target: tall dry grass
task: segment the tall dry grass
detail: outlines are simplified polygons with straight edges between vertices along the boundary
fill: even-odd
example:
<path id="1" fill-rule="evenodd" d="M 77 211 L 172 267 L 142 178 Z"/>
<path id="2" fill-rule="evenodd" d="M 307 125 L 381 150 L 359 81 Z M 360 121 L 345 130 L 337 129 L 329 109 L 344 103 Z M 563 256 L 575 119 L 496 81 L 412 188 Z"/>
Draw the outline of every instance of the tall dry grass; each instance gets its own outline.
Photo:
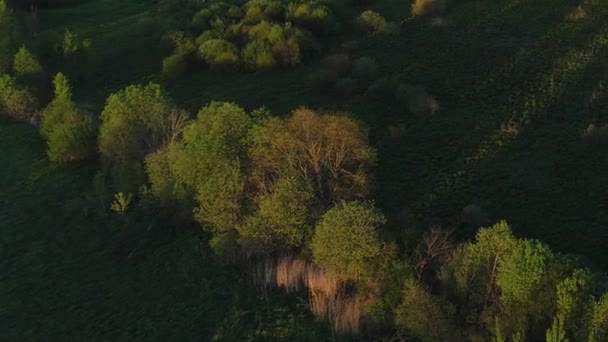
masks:
<path id="1" fill-rule="evenodd" d="M 268 258 L 256 261 L 254 268 L 254 278 L 257 284 L 264 286 L 275 286 L 284 289 L 288 292 L 298 291 L 304 289 L 308 289 L 310 297 L 309 306 L 312 313 L 319 319 L 330 322 L 333 332 L 341 334 L 354 334 L 358 332 L 364 315 L 365 307 L 364 299 L 360 296 L 346 291 L 344 282 L 337 278 L 325 272 L 318 266 L 312 262 L 292 255 L 285 255 L 277 258 Z"/>

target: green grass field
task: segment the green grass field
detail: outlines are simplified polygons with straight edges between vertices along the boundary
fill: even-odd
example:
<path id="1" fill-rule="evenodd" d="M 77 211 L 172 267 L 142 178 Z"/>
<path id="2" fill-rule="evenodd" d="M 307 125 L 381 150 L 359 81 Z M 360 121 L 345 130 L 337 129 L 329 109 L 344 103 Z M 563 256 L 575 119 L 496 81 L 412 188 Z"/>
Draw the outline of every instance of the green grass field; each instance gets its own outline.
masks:
<path id="1" fill-rule="evenodd" d="M 90 37 L 105 58 L 99 78 L 77 91 L 76 95 L 100 108 L 109 93 L 131 83 L 162 81 L 177 103 L 193 111 L 211 100 L 231 100 L 249 109 L 264 105 L 280 115 L 302 105 L 351 111 L 368 124 L 379 155 L 374 198 L 391 219 L 396 235 L 407 234 L 406 230 L 435 223 L 457 227 L 461 210 L 471 203 L 485 208 L 493 222 L 504 219 L 512 223 L 517 236 L 539 238 L 558 251 L 580 254 L 605 270 L 608 260 L 605 247 L 608 242 L 608 156 L 605 146 L 585 145 L 580 134 L 590 123 L 608 124 L 608 1 L 597 0 L 586 18 L 568 20 L 580 0 L 486 0 L 454 1 L 443 26 L 433 26 L 428 18 L 410 18 L 408 1 L 384 0 L 369 6 L 400 25 L 400 34 L 391 36 L 374 35 L 360 39 L 352 55 L 374 57 L 384 74 L 397 75 L 408 83 L 424 85 L 441 103 L 441 111 L 427 118 L 403 113 L 396 105 L 372 100 L 362 96 L 346 99 L 314 95 L 304 79 L 319 66 L 314 63 L 287 70 L 259 73 L 225 73 L 203 70 L 171 82 L 161 79 L 158 40 L 166 24 L 157 20 L 151 1 L 88 0 L 78 6 L 40 12 L 41 33 L 68 28 L 84 37 Z M 83 208 L 83 193 L 89 191 L 96 166 L 86 162 L 56 170 L 45 161 L 44 148 L 34 129 L 17 125 L 1 125 L 0 134 L 0 228 L 4 231 L 0 240 L 0 321 L 9 323 L 0 332 L 0 340 L 15 340 L 28 327 L 27 338 L 53 340 L 68 336 L 74 340 L 191 339 L 202 336 L 237 339 L 264 338 L 259 329 L 280 329 L 284 326 L 317 329 L 303 307 L 290 308 L 305 318 L 291 316 L 279 323 L 285 303 L 266 308 L 263 297 L 247 280 L 200 258 L 196 235 L 183 233 L 131 260 L 112 253 L 116 240 L 116 218 L 98 217 Z M 414 214 L 413 220 L 396 219 L 406 209 Z M 403 135 L 389 135 L 389 127 L 403 127 Z M 473 231 L 461 231 L 461 237 L 469 237 Z M 513 129 L 500 128 L 511 122 Z"/>

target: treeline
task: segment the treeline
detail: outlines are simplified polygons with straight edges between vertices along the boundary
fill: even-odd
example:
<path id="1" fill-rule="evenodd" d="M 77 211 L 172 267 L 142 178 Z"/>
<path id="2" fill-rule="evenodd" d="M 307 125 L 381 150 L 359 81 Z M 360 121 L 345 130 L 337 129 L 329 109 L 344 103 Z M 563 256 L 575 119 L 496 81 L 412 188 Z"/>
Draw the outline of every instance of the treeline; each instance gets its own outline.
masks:
<path id="1" fill-rule="evenodd" d="M 368 200 L 376 154 L 369 144 L 364 125 L 346 113 L 328 113 L 301 107 L 288 116 L 278 117 L 263 108 L 248 112 L 234 103 L 213 102 L 202 108 L 194 118 L 176 106 L 157 84 L 130 86 L 109 96 L 99 118 L 97 148 L 94 144 L 96 123 L 80 111 L 70 98 L 70 87 L 64 75 L 58 74 L 54 79 L 55 97 L 41 115 L 41 134 L 47 139 L 50 160 L 63 162 L 83 158 L 99 151 L 104 169 L 103 173 L 117 194 L 113 209 L 124 213 L 133 204 L 195 219 L 210 236 L 210 247 L 225 260 L 258 260 L 279 257 L 279 261 L 266 272 L 266 282 L 292 289 L 303 283 L 311 292 L 311 308 L 322 317 L 328 318 L 338 332 L 378 333 L 392 326 L 423 341 L 468 340 L 472 338 L 501 341 L 548 340 L 604 341 L 608 336 L 608 283 L 604 275 L 592 272 L 576 258 L 554 252 L 540 241 L 516 238 L 505 221 L 480 229 L 472 242 L 456 244 L 448 231 L 434 228 L 424 234 L 416 249 L 400 250 L 385 229 L 387 218 Z M 285 257 L 290 258 L 291 267 L 278 270 Z"/>

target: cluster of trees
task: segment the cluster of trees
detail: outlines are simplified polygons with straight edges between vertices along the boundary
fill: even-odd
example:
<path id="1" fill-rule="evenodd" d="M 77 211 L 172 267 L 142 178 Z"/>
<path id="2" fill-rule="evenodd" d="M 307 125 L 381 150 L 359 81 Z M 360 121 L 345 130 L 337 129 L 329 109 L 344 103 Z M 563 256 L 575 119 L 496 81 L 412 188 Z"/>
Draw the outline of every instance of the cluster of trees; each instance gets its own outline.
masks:
<path id="1" fill-rule="evenodd" d="M 186 30 L 168 35 L 166 39 L 173 53 L 163 60 L 163 73 L 170 77 L 176 77 L 186 72 L 191 65 L 202 62 L 210 67 L 227 69 L 244 68 L 250 70 L 268 69 L 278 66 L 293 66 L 318 54 L 321 48 L 317 38 L 337 31 L 337 23 L 330 3 L 315 2 L 250 1 L 243 4 L 224 2 L 215 2 L 211 4 L 200 4 L 190 9 L 190 13 L 194 13 Z"/>
<path id="2" fill-rule="evenodd" d="M 43 111 L 40 105 L 49 102 L 53 95 L 49 92 L 50 75 L 59 70 L 63 70 L 72 80 L 81 81 L 92 75 L 98 62 L 90 41 L 81 39 L 66 29 L 63 35 L 50 37 L 39 46 L 30 46 L 24 43 L 24 30 L 21 22 L 4 0 L 0 0 L 0 116 L 13 120 L 32 123 L 38 126 L 40 119 L 40 115 Z M 41 54 L 45 58 L 38 58 Z"/>
<path id="3" fill-rule="evenodd" d="M 176 107 L 157 84 L 143 86 L 131 86 L 110 96 L 101 115 L 99 149 L 113 181 L 125 192 L 131 192 L 144 203 L 190 214 L 211 235 L 210 245 L 217 254 L 230 258 L 292 254 L 310 258 L 328 274 L 351 286 L 367 304 L 366 313 L 370 327 L 387 322 L 424 341 L 464 340 L 471 338 L 516 341 L 543 339 L 550 341 L 602 341 L 608 332 L 608 291 L 606 277 L 585 268 L 578 259 L 553 252 L 540 241 L 515 238 L 506 222 L 480 229 L 474 241 L 456 245 L 449 233 L 435 228 L 426 233 L 414 253 L 405 253 L 405 262 L 382 228 L 387 219 L 367 198 L 370 188 L 370 171 L 375 161 L 375 151 L 369 146 L 365 126 L 344 113 L 324 113 L 305 108 L 296 109 L 290 116 L 276 117 L 263 108 L 248 112 L 233 103 L 213 102 L 202 108 L 194 119 Z M 62 98 L 60 79 L 56 78 L 57 98 Z"/>
<path id="4" fill-rule="evenodd" d="M 605 275 L 592 272 L 574 257 L 553 252 L 549 247 L 537 240 L 519 239 L 513 236 L 510 226 L 504 221 L 479 230 L 474 241 L 452 246 L 445 232 L 434 229 L 424 236 L 420 254 L 416 259 L 417 279 L 408 279 L 403 294 L 403 301 L 395 310 L 395 323 L 424 341 L 465 340 L 470 339 L 505 341 L 545 340 L 549 342 L 558 341 L 602 341 L 608 339 L 608 287 Z"/>
<path id="5" fill-rule="evenodd" d="M 304 1 L 286 2 L 273 0 L 249 1 L 242 4 L 229 2 L 215 2 L 211 4 L 192 4 L 178 10 L 175 0 L 166 0 L 159 4 L 162 13 L 186 17 L 190 24 L 183 30 L 166 35 L 165 42 L 171 52 L 163 61 L 163 72 L 166 76 L 174 78 L 184 74 L 194 65 L 202 63 L 212 68 L 259 70 L 268 69 L 280 66 L 293 66 L 321 54 L 321 37 L 335 34 L 343 30 L 341 3 L 333 1 Z M 365 9 L 353 22 L 353 30 L 365 34 L 397 32 L 397 26 L 389 22 L 377 12 Z M 194 13 L 191 19 L 187 16 Z"/>
<path id="6" fill-rule="evenodd" d="M 346 98 L 356 95 L 364 95 L 371 99 L 393 104 L 400 110 L 419 115 L 434 114 L 440 109 L 440 102 L 421 85 L 414 85 L 401 81 L 398 77 L 390 76 L 383 76 L 378 65 L 374 59 L 367 57 L 361 57 L 353 60 L 347 53 L 337 53 L 322 58 L 321 67 L 309 76 L 308 82 L 311 89 L 321 94 L 330 94 Z"/>

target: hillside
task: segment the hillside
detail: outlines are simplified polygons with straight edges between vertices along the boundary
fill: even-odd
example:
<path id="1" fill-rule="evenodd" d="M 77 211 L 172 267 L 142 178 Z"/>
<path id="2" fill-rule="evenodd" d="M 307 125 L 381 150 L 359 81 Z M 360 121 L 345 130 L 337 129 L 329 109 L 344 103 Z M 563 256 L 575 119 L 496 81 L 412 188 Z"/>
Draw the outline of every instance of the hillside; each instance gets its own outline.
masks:
<path id="1" fill-rule="evenodd" d="M 23 28 L 19 41 L 40 60 L 44 73 L 39 79 L 14 77 L 37 96 L 42 110 L 53 98 L 51 80 L 57 71 L 71 76 L 74 103 L 93 114 L 95 125 L 103 126 L 113 112 L 106 110 L 109 98 L 129 85 L 159 84 L 172 106 L 196 114 L 202 108 L 252 117 L 246 147 L 231 145 L 226 155 L 212 154 L 225 148 L 212 145 L 237 135 L 240 122 L 225 122 L 202 110 L 174 151 L 161 144 L 144 152 L 137 164 L 142 175 L 128 175 L 145 179 L 121 188 L 100 137 L 95 136 L 95 149 L 85 160 L 56 165 L 47 160 L 45 143 L 33 126 L 6 120 L 0 124 L 0 339 L 319 340 L 344 338 L 333 323 L 316 322 L 308 307 L 311 295 L 299 288 L 295 293 L 254 285 L 248 268 L 257 262 L 258 240 L 245 243 L 250 222 L 243 213 L 257 215 L 272 192 L 257 183 L 257 166 L 275 187 L 284 168 L 267 171 L 262 148 L 285 137 L 271 133 L 277 127 L 290 128 L 299 107 L 324 114 L 347 113 L 369 137 L 356 142 L 375 149 L 375 153 L 344 165 L 365 173 L 364 182 L 355 177 L 335 187 L 366 188 L 349 197 L 331 186 L 312 184 L 316 199 L 308 212 L 307 224 L 320 230 L 331 202 L 370 199 L 387 220 L 377 220 L 384 253 L 396 259 L 381 265 L 389 269 L 408 269 L 396 279 L 365 283 L 365 272 L 353 276 L 338 274 L 338 283 L 352 283 L 370 298 L 381 297 L 381 322 L 353 337 L 365 340 L 401 334 L 395 294 L 408 293 L 409 285 L 393 287 L 392 281 L 404 283 L 418 271 L 416 262 L 425 233 L 431 226 L 450 230 L 454 246 L 474 239 L 480 226 L 489 227 L 505 219 L 512 228 L 513 241 L 541 241 L 554 253 L 598 274 L 598 286 L 593 288 L 603 294 L 608 253 L 608 2 L 602 0 L 448 1 L 444 11 L 432 16 L 413 16 L 410 1 L 303 1 L 311 6 L 327 6 L 333 15 L 326 31 L 302 34 L 313 22 L 290 18 L 285 4 L 285 23 L 279 22 L 285 42 L 297 41 L 303 57 L 290 64 L 272 47 L 276 65 L 261 67 L 261 58 L 250 62 L 247 54 L 255 38 L 273 31 L 254 21 L 251 7 L 265 8 L 270 0 L 189 2 L 188 6 L 170 7 L 171 0 L 75 0 L 65 6 L 39 6 L 35 11 L 14 9 Z M 196 188 L 197 194 L 183 195 L 176 190 L 167 204 L 163 198 L 149 208 L 141 186 L 154 193 L 156 174 L 150 171 L 150 155 L 165 157 L 164 163 L 204 169 L 209 180 L 233 171 L 225 166 L 200 166 L 193 159 L 170 157 L 189 150 L 210 160 L 231 159 L 245 175 L 241 205 L 236 216 L 241 220 L 218 223 L 220 215 L 204 217 L 206 198 L 222 197 L 185 177 L 176 176 L 183 189 Z M 454 319 L 454 326 L 467 326 L 452 336 L 479 336 L 479 341 L 497 337 L 501 333 L 487 327 L 508 311 L 504 302 L 488 309 L 496 290 L 496 302 L 501 300 L 500 284 L 489 285 L 483 307 L 488 317 Z M 455 256 L 437 262 L 429 274 L 419 272 L 417 281 L 460 314 L 480 303 L 466 304 L 444 277 Z M 53 55 L 67 30 L 77 38 L 90 41 L 95 58 L 87 61 L 86 72 L 68 71 L 70 64 Z M 249 262 L 228 263 L 213 257 L 213 240 L 233 233 L 223 227 L 238 224 L 239 243 Z M 240 51 L 238 66 L 211 63 L 202 46 L 210 40 L 228 42 Z M 265 245 L 264 256 L 292 254 L 317 261 L 313 232 L 287 248 Z M 516 332 L 526 331 L 524 341 L 543 336 L 559 309 L 554 307 L 540 315 L 539 323 L 505 325 L 514 340 Z M 390 29 L 362 33 L 356 27 L 362 11 L 371 10 L 386 19 Z M 124 216 L 109 209 L 115 193 L 133 193 L 139 202 Z M 163 72 L 163 59 L 179 54 L 188 62 L 177 76 Z M 195 12 L 218 11 L 218 18 L 209 21 L 210 38 L 194 25 Z M 264 107 L 277 119 L 274 126 L 256 117 L 256 108 Z M 557 271 L 544 279 L 552 288 L 572 270 Z M 423 334 L 406 323 L 404 330 L 421 341 L 442 339 Z M 217 133 L 214 129 L 227 129 L 221 139 L 192 138 Z M 242 108 L 208 106 L 212 101 L 227 101 Z M 231 19 L 222 17 L 228 8 L 243 11 Z M 350 128 L 351 121 L 326 122 Z M 218 209 L 223 215 L 233 208 L 227 205 Z M 233 184 L 218 185 L 228 194 Z M 367 312 L 361 322 L 374 321 Z"/>

